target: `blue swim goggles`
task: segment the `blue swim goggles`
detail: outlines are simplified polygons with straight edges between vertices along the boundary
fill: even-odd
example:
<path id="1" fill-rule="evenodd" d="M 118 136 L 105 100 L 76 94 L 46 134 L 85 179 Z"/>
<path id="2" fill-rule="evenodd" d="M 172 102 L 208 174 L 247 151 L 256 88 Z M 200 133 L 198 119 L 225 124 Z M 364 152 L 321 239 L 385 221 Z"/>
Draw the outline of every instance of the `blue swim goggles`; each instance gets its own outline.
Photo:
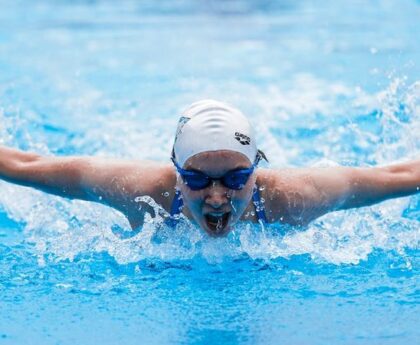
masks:
<path id="1" fill-rule="evenodd" d="M 265 158 L 265 156 L 262 156 L 260 152 L 258 152 L 256 159 L 252 166 L 250 168 L 233 170 L 228 172 L 222 176 L 217 178 L 213 178 L 202 172 L 194 170 L 187 170 L 180 167 L 177 163 L 173 155 L 171 159 L 175 166 L 178 172 L 181 176 L 183 180 L 190 189 L 196 191 L 204 189 L 211 185 L 212 181 L 219 181 L 227 188 L 235 190 L 241 190 L 245 185 L 257 166 L 262 157 Z"/>

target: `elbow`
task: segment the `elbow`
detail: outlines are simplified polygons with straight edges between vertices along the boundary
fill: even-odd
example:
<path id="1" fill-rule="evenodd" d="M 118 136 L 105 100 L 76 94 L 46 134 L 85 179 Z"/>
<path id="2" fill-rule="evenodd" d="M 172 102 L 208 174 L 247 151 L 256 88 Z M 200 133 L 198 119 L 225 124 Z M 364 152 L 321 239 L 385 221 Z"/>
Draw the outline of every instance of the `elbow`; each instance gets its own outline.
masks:
<path id="1" fill-rule="evenodd" d="M 387 168 L 384 168 L 384 174 L 386 177 L 384 178 L 386 186 L 395 193 L 396 196 L 402 196 L 412 194 L 419 192 L 420 188 L 420 165 L 418 164 L 416 165 L 411 165 L 391 166 Z"/>
<path id="2" fill-rule="evenodd" d="M 400 164 L 392 165 L 391 165 L 382 169 L 395 178 L 408 180 L 415 181 L 419 184 L 420 182 L 420 160 Z"/>
<path id="3" fill-rule="evenodd" d="M 21 176 L 23 177 L 30 176 L 37 168 L 38 167 L 42 165 L 43 160 L 46 158 L 42 156 L 37 154 L 32 154 L 32 153 L 24 156 L 17 160 L 12 163 L 13 167 L 12 168 L 15 173 L 17 177 Z"/>
<path id="4" fill-rule="evenodd" d="M 24 153 L 26 154 L 21 154 L 11 157 L 0 162 L 0 177 L 10 182 L 18 182 L 23 179 L 30 174 L 30 168 L 33 164 L 41 159 L 40 155 L 30 153 L 30 154 Z"/>

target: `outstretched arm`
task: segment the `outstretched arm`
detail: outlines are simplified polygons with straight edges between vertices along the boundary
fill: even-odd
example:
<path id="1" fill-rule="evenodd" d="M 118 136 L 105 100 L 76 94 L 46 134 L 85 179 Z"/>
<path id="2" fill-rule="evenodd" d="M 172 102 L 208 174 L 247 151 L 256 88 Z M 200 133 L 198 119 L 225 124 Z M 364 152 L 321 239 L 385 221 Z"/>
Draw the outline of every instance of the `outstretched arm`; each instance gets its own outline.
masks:
<path id="1" fill-rule="evenodd" d="M 341 205 L 337 205 L 339 209 L 346 209 L 371 205 L 383 201 L 387 199 L 406 196 L 420 192 L 420 160 L 416 161 L 408 162 L 383 167 L 373 168 L 352 168 L 345 173 L 349 186 L 344 201 Z"/>
<path id="2" fill-rule="evenodd" d="M 365 168 L 338 167 L 288 170 L 272 172 L 271 180 L 275 186 L 269 196 L 272 222 L 284 218 L 288 223 L 300 225 L 304 225 L 327 212 L 371 205 L 392 198 L 406 196 L 420 192 L 420 159 L 409 162 L 397 164 L 384 167 Z M 278 205 L 284 205 L 283 209 L 279 209 Z"/>
<path id="3" fill-rule="evenodd" d="M 64 197 L 98 202 L 108 205 L 121 211 L 128 217 L 131 223 L 135 222 L 136 215 L 138 211 L 139 205 L 135 203 L 135 197 L 146 195 L 153 197 L 159 203 L 164 204 L 167 198 L 162 198 L 162 194 L 168 190 L 174 177 L 173 171 L 170 166 L 147 161 L 128 161 L 87 157 L 64 157 L 42 156 L 0 146 L 0 178 L 9 182 L 38 189 L 42 191 Z"/>

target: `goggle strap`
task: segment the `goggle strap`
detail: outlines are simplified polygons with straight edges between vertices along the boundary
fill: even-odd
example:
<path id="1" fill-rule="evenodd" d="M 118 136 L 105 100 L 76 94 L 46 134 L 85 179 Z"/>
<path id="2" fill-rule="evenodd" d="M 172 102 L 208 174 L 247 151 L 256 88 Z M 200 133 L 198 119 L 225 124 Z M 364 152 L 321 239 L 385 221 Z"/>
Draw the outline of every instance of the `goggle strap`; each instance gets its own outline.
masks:
<path id="1" fill-rule="evenodd" d="M 269 161 L 266 156 L 264 152 L 263 151 L 258 149 L 257 152 L 256 162 L 255 165 L 259 163 L 260 160 L 263 159 L 268 163 Z"/>

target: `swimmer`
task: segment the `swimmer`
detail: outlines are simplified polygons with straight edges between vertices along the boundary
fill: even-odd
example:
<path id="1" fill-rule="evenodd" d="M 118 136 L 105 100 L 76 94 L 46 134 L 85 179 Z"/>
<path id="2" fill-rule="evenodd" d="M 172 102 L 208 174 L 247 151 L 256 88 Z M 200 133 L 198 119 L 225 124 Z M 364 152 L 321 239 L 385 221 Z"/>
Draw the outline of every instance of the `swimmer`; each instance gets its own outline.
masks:
<path id="1" fill-rule="evenodd" d="M 0 178 L 9 182 L 38 189 L 45 192 L 72 199 L 78 199 L 101 203 L 117 209 L 125 215 L 134 230 L 142 226 L 146 212 L 153 213 L 153 209 L 145 203 L 139 210 L 139 203 L 135 200 L 140 196 L 150 196 L 168 212 L 167 224 L 174 227 L 181 213 L 213 237 L 224 236 L 232 229 L 232 225 L 240 221 L 272 223 L 282 223 L 300 227 L 329 212 L 371 205 L 392 198 L 406 196 L 420 192 L 420 160 L 382 167 L 364 168 L 342 167 L 282 169 L 266 169 L 258 168 L 260 161 L 266 159 L 264 153 L 257 148 L 253 128 L 245 116 L 237 109 L 224 103 L 212 100 L 203 100 L 190 105 L 181 116 L 175 137 L 170 163 L 143 161 L 114 160 L 92 157 L 61 157 L 45 156 L 0 146 Z"/>

